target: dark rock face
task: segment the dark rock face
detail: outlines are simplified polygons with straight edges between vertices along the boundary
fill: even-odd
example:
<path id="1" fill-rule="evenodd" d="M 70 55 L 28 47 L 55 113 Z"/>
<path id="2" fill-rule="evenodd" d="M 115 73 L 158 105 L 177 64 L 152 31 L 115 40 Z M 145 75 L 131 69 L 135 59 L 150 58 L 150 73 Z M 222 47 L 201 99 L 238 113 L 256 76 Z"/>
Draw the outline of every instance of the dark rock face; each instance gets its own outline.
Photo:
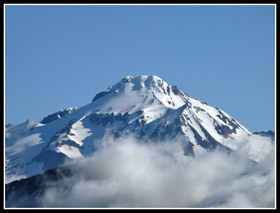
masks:
<path id="1" fill-rule="evenodd" d="M 17 180 L 5 185 L 5 202 L 7 208 L 12 207 L 19 207 L 28 208 L 41 207 L 42 205 L 38 199 L 46 190 L 50 186 L 54 183 L 66 177 L 72 176 L 71 166 L 64 166 L 66 167 L 61 167 L 47 171 L 43 174 L 36 175 L 26 179 Z"/>
<path id="2" fill-rule="evenodd" d="M 65 109 L 60 111 L 47 116 L 48 117 L 44 117 L 42 121 L 39 123 L 46 124 L 50 123 L 52 122 L 60 118 L 61 118 L 75 110 L 76 109 Z"/>
<path id="3" fill-rule="evenodd" d="M 225 137 L 226 139 L 230 134 L 235 133 L 236 133 L 236 129 L 241 128 L 241 126 L 234 120 L 236 119 L 229 120 L 226 115 L 225 116 L 223 112 L 219 110 L 219 112 L 220 114 L 216 116 L 218 117 L 223 121 L 228 124 L 232 127 L 234 127 L 231 129 L 227 126 L 221 125 L 223 126 L 219 125 L 215 125 L 215 130 L 216 128 L 217 133 Z"/>
<path id="4" fill-rule="evenodd" d="M 99 93 L 93 98 L 92 102 L 93 102 L 103 97 L 109 93 L 111 92 L 109 91 L 104 91 Z"/>
<path id="5" fill-rule="evenodd" d="M 275 140 L 275 132 L 270 130 L 269 131 L 265 131 L 255 132 L 252 134 L 262 135 L 260 136 L 270 137 L 272 142 L 276 141 Z"/>
<path id="6" fill-rule="evenodd" d="M 178 95 L 180 92 L 178 88 L 176 87 L 178 86 L 172 86 L 172 92 L 176 95 Z"/>
<path id="7" fill-rule="evenodd" d="M 252 134 L 257 134 L 261 135 L 274 137 L 275 136 L 275 132 L 274 132 L 270 130 L 269 131 L 265 131 L 255 132 Z"/>
<path id="8" fill-rule="evenodd" d="M 236 129 L 235 127 L 232 131 L 228 126 L 221 125 L 217 126 L 219 125 L 215 126 L 215 131 L 216 129 L 217 133 L 225 137 L 226 139 L 230 134 L 235 133 L 236 133 Z"/>
<path id="9" fill-rule="evenodd" d="M 90 122 L 94 124 L 99 125 L 105 126 L 109 124 L 113 124 L 113 122 L 118 121 L 122 121 L 123 123 L 128 120 L 127 119 L 129 115 L 128 113 L 122 114 L 113 115 L 115 114 L 113 113 L 108 114 L 106 113 L 93 113 L 88 117 Z"/>
<path id="10" fill-rule="evenodd" d="M 211 136 L 204 128 L 201 128 L 201 129 L 205 135 L 206 136 L 206 140 L 201 137 L 195 129 L 191 126 L 189 126 L 192 130 L 194 134 L 194 136 L 198 144 L 207 150 L 212 150 L 216 148 L 217 144 L 217 143 Z M 199 123 L 200 127 L 203 127 L 200 125 Z"/>

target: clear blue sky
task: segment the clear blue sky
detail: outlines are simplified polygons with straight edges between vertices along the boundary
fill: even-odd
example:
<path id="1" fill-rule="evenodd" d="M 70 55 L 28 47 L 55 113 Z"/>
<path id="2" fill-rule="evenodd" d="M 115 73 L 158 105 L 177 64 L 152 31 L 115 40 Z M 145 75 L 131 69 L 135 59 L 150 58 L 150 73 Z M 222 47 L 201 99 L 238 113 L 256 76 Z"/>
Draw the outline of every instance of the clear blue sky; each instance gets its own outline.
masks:
<path id="1" fill-rule="evenodd" d="M 120 5 L 98 6 L 65 6 L 5 5 L 5 115 L 6 123 L 17 124 L 28 120 L 38 122 L 45 116 L 65 108 L 76 106 L 82 106 L 90 103 L 95 94 L 118 82 L 122 78 L 127 75 L 157 75 L 170 84 L 175 85 L 191 97 L 200 99 L 215 107 L 219 107 L 237 120 L 251 131 L 274 130 L 275 124 L 275 16 L 274 5 L 254 5 L 210 6 L 202 5 L 198 6 L 190 5 L 157 6 L 153 5 L 129 6 Z"/>

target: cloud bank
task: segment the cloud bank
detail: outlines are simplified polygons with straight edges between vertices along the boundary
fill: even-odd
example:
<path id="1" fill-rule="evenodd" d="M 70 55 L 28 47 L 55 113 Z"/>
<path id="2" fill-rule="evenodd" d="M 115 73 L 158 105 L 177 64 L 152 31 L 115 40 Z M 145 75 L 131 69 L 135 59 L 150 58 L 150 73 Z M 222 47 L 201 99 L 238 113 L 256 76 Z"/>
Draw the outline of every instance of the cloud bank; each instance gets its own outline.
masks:
<path id="1" fill-rule="evenodd" d="M 183 142 L 179 140 L 155 143 L 140 141 L 130 135 L 117 139 L 108 136 L 96 143 L 97 151 L 91 156 L 77 161 L 72 169 L 74 175 L 63 179 L 54 183 L 50 183 L 48 188 L 43 195 L 37 198 L 42 207 L 63 207 L 78 208 L 85 207 L 89 208 L 94 207 L 140 208 L 145 207 L 160 208 L 275 208 L 275 182 L 274 159 L 274 150 L 260 163 L 252 162 L 238 152 L 229 152 L 219 149 L 212 152 L 207 152 L 199 148 L 195 150 L 196 157 L 185 156 L 182 148 Z"/>

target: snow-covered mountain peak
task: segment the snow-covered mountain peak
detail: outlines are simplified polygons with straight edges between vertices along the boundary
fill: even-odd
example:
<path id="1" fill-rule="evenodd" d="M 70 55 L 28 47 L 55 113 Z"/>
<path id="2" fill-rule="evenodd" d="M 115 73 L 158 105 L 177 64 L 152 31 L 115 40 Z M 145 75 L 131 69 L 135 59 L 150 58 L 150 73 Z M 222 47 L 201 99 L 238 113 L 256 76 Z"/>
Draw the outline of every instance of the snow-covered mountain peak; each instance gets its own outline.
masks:
<path id="1" fill-rule="evenodd" d="M 154 75 L 150 76 L 142 75 L 137 77 L 127 76 L 115 85 L 111 86 L 105 91 L 99 93 L 93 98 L 92 102 L 96 102 L 96 104 L 101 104 L 115 99 L 119 101 L 117 105 L 121 104 L 123 108 L 124 107 L 132 107 L 128 106 L 131 100 L 134 102 L 130 104 L 140 107 L 142 109 L 146 108 L 145 106 L 158 103 L 166 107 L 176 109 L 182 106 L 187 103 L 188 96 L 184 93 L 178 90 L 176 86 L 169 85 L 169 84 L 160 78 Z M 119 100 L 121 96 L 122 101 Z"/>
<path id="2" fill-rule="evenodd" d="M 132 132 L 140 137 L 157 141 L 174 139 L 178 136 L 183 138 L 184 142 L 188 148 L 185 152 L 191 155 L 195 155 L 196 147 L 201 147 L 207 150 L 215 149 L 219 145 L 236 151 L 241 141 L 245 144 L 251 159 L 258 160 L 264 157 L 269 151 L 271 138 L 253 134 L 229 115 L 218 108 L 212 107 L 196 99 L 190 97 L 176 87 L 169 84 L 157 76 L 142 75 L 137 77 L 127 76 L 106 90 L 97 94 L 89 104 L 79 108 L 70 108 L 62 110 L 47 116 L 39 123 L 27 122 L 17 125 L 6 125 L 5 131 L 6 175 L 11 176 L 17 174 L 24 175 L 28 177 L 56 167 L 62 164 L 65 159 L 74 159 L 89 155 L 95 150 L 94 142 L 104 137 L 106 131 L 116 136 Z"/>
<path id="3" fill-rule="evenodd" d="M 150 89 L 158 90 L 163 92 L 163 90 L 164 88 L 169 86 L 169 84 L 157 76 L 154 75 L 150 76 L 146 75 L 142 75 L 135 77 L 128 75 L 129 76 L 125 76 L 121 81 L 114 85 L 109 87 L 107 91 L 111 91 L 118 90 L 129 87 L 132 87 L 133 90 Z"/>

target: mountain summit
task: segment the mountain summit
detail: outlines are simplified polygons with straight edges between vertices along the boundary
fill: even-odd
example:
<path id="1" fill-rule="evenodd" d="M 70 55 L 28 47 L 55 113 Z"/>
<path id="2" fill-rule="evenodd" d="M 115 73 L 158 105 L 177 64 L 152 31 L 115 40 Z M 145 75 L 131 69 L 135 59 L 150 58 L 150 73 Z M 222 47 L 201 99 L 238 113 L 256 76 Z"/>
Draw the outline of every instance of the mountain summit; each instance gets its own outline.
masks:
<path id="1" fill-rule="evenodd" d="M 95 152 L 95 141 L 104 137 L 107 132 L 119 138 L 123 134 L 132 133 L 145 140 L 159 141 L 170 140 L 178 138 L 183 141 L 185 154 L 195 156 L 196 151 L 200 149 L 208 151 L 213 150 L 218 146 L 232 150 L 241 150 L 247 153 L 249 158 L 256 161 L 263 159 L 272 148 L 271 137 L 253 134 L 233 118 L 220 109 L 209 106 L 205 103 L 190 97 L 185 93 L 156 76 L 142 76 L 135 77 L 127 76 L 118 83 L 99 93 L 93 97 L 92 102 L 84 106 L 65 109 L 45 117 L 38 123 L 28 121 L 18 125 L 6 125 L 5 130 L 5 159 L 6 177 L 11 180 L 15 177 L 28 177 L 42 173 L 47 170 L 56 168 L 64 163 L 66 159 L 82 158 Z"/>

